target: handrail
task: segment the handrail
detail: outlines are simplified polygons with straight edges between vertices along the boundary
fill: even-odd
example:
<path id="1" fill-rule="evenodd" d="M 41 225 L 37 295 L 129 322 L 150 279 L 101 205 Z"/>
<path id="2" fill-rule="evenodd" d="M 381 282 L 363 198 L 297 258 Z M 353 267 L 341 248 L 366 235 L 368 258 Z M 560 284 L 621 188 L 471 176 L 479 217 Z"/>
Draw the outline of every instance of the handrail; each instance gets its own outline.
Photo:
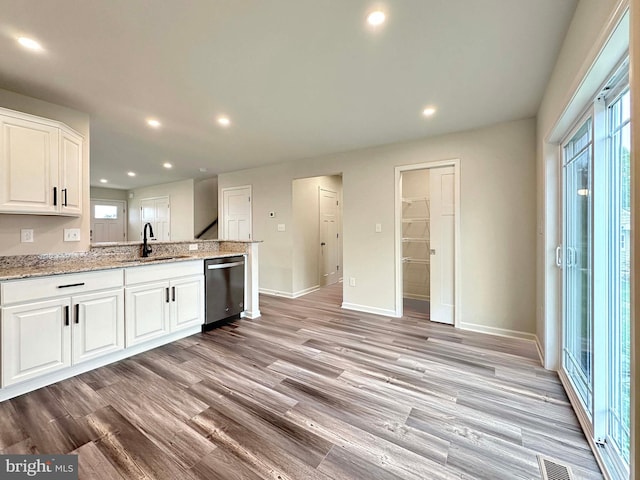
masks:
<path id="1" fill-rule="evenodd" d="M 194 237 L 197 239 L 201 238 L 205 233 L 215 225 L 218 223 L 218 218 L 216 217 L 213 221 L 198 234 Z"/>

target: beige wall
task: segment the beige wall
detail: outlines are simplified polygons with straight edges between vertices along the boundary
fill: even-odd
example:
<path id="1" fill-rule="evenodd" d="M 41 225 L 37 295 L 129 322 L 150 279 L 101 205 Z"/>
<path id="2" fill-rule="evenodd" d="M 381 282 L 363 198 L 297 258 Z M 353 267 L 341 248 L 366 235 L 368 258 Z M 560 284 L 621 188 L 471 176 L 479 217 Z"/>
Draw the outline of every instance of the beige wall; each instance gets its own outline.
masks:
<path id="1" fill-rule="evenodd" d="M 85 251 L 89 249 L 89 241 L 90 219 L 88 214 L 78 217 L 47 216 L 29 215 L 14 215 L 0 214 L 0 256 L 10 255 L 54 253 Z M 89 197 L 89 167 L 90 135 L 89 116 L 81 112 L 26 96 L 0 89 L 0 106 L 11 109 L 63 122 L 81 134 L 84 138 L 83 155 L 83 184 L 87 186 L 83 194 L 84 211 L 88 213 Z M 63 242 L 63 232 L 65 228 L 81 228 L 81 242 Z M 34 243 L 20 243 L 20 232 L 22 228 L 34 229 Z"/>
<path id="2" fill-rule="evenodd" d="M 90 199 L 111 200 L 128 201 L 128 194 L 127 190 L 98 187 L 90 187 Z"/>
<path id="3" fill-rule="evenodd" d="M 218 217 L 218 181 L 217 176 L 204 179 L 194 180 L 194 235 L 198 234 Z"/>
<path id="4" fill-rule="evenodd" d="M 556 133 L 568 129 L 592 99 L 604 78 L 611 70 L 611 66 L 599 70 L 591 68 L 608 38 L 607 30 L 623 2 L 619 0 L 581 0 L 577 7 L 543 98 L 537 119 L 537 234 L 536 331 L 543 350 L 546 368 L 555 369 L 559 368 L 559 350 L 560 328 L 559 305 L 560 271 L 555 264 L 555 248 L 561 241 L 561 231 L 559 227 L 559 179 L 558 138 L 552 138 Z M 615 64 L 617 55 L 612 53 L 606 63 Z"/>
<path id="5" fill-rule="evenodd" d="M 170 200 L 170 235 L 172 241 L 191 240 L 194 236 L 194 179 L 181 181 L 130 190 L 134 197 L 129 199 L 128 237 L 130 241 L 141 240 L 140 207 L 140 201 L 147 198 L 151 198 L 168 196 Z"/>
<path id="6" fill-rule="evenodd" d="M 253 186 L 254 239 L 262 240 L 260 258 L 260 286 L 269 290 L 291 291 L 293 231 L 277 232 L 277 223 L 291 224 L 293 217 L 291 183 L 292 179 L 343 172 L 343 277 L 356 277 L 357 287 L 344 286 L 344 302 L 388 314 L 395 313 L 394 166 L 457 158 L 461 161 L 461 253 L 462 291 L 461 320 L 467 324 L 531 333 L 535 332 L 535 131 L 535 119 L 527 119 L 493 126 L 488 128 L 350 152 L 319 158 L 301 160 L 219 175 L 219 188 L 249 184 Z M 267 216 L 270 210 L 278 212 L 279 221 L 273 222 Z M 375 233 L 375 223 L 382 223 L 382 233 Z"/>
<path id="7" fill-rule="evenodd" d="M 303 292 L 319 286 L 320 267 L 319 262 L 320 225 L 319 212 L 319 189 L 322 188 L 336 192 L 339 203 L 338 210 L 338 221 L 339 246 L 342 242 L 341 222 L 342 196 L 342 177 L 337 175 L 306 178 L 294 180 L 292 184 L 292 195 L 293 217 L 292 225 L 293 233 L 292 276 L 292 290 L 284 293 L 296 296 Z M 339 278 L 342 271 L 341 248 L 338 249 Z M 269 220 L 276 224 L 280 221 L 278 217 Z"/>

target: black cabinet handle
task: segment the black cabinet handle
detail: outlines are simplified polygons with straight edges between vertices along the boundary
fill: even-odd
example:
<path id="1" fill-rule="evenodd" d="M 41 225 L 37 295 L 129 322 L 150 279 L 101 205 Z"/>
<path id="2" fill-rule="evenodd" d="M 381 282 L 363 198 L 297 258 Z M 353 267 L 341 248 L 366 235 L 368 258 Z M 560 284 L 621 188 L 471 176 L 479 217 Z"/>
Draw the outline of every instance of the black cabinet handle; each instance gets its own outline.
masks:
<path id="1" fill-rule="evenodd" d="M 63 198 L 64 198 L 62 206 L 67 206 L 67 189 L 65 188 L 61 190 L 64 196 Z"/>
<path id="2" fill-rule="evenodd" d="M 78 324 L 80 323 L 80 304 L 78 303 L 74 305 L 75 310 L 75 314 L 74 312 L 75 318 L 75 323 Z"/>
<path id="3" fill-rule="evenodd" d="M 79 286 L 83 286 L 86 284 L 83 282 L 79 283 L 75 283 L 73 284 L 61 285 L 57 286 L 57 288 L 61 289 L 64 288 L 75 287 Z"/>
<path id="4" fill-rule="evenodd" d="M 172 301 L 175 302 L 176 298 L 176 290 L 174 285 L 172 288 Z"/>
<path id="5" fill-rule="evenodd" d="M 53 205 L 56 206 L 57 206 L 57 187 L 53 187 Z"/>
<path id="6" fill-rule="evenodd" d="M 69 326 L 69 307 L 67 304 L 64 308 L 65 326 Z"/>
<path id="7" fill-rule="evenodd" d="M 167 286 L 166 291 L 166 302 L 169 303 L 169 289 Z"/>

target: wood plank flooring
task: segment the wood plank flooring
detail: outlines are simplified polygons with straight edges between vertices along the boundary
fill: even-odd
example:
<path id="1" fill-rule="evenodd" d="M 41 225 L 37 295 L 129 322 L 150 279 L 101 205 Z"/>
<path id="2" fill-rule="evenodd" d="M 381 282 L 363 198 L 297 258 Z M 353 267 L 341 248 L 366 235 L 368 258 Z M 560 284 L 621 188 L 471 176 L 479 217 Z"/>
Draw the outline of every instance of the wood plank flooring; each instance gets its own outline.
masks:
<path id="1" fill-rule="evenodd" d="M 295 300 L 261 296 L 262 318 L 242 321 L 156 349 L 5 402 L 0 403 L 0 453 L 78 453 L 81 479 L 277 479 L 540 479 L 536 456 L 539 452 L 571 465 L 577 479 L 602 479 L 557 375 L 541 368 L 533 343 L 460 331 L 426 321 L 420 313 L 408 311 L 402 320 L 341 310 L 341 285 L 336 285 Z"/>

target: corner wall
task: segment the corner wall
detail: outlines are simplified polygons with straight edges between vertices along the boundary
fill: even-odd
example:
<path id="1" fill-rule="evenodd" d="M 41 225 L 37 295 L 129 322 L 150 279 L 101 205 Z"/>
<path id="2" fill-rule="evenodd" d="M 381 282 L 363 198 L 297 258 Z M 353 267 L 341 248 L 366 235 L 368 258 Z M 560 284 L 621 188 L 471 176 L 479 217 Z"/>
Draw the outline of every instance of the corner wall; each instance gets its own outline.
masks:
<path id="1" fill-rule="evenodd" d="M 260 288 L 293 293 L 293 236 L 292 179 L 343 173 L 343 277 L 356 277 L 356 287 L 343 286 L 343 302 L 392 316 L 395 312 L 395 236 L 394 232 L 395 166 L 458 158 L 461 165 L 461 252 L 462 290 L 461 321 L 498 331 L 510 330 L 532 334 L 535 330 L 535 119 L 525 119 L 476 130 L 316 158 L 295 161 L 219 175 L 219 188 L 252 184 L 253 188 L 253 238 L 264 241 L 260 246 Z M 279 219 L 276 224 L 268 218 L 268 211 L 276 211 Z M 277 223 L 286 223 L 286 232 L 277 232 Z M 375 233 L 375 223 L 382 223 L 382 232 Z"/>
<path id="2" fill-rule="evenodd" d="M 79 252 L 88 250 L 90 241 L 90 217 L 87 213 L 89 208 L 89 181 L 90 127 L 89 116 L 81 112 L 5 90 L 0 89 L 0 106 L 10 109 L 35 115 L 65 123 L 83 136 L 83 182 L 84 188 L 82 201 L 85 214 L 80 217 L 48 216 L 38 215 L 18 215 L 0 214 L 0 256 L 32 254 Z M 63 242 L 64 228 L 80 228 L 81 234 L 81 242 Z M 29 228 L 34 230 L 34 243 L 20 243 L 20 232 L 21 228 Z"/>

